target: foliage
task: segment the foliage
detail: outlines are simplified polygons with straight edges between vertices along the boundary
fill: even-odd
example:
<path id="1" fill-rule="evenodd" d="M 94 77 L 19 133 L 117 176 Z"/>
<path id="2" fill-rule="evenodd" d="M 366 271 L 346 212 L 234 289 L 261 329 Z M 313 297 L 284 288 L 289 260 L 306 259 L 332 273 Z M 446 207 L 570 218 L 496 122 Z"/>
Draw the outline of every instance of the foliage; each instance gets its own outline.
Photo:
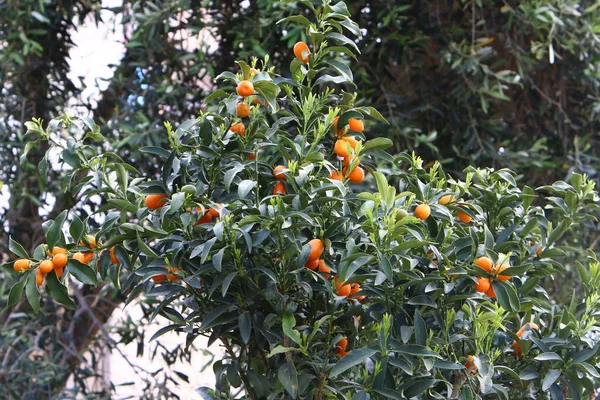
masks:
<path id="1" fill-rule="evenodd" d="M 584 290 L 567 305 L 557 304 L 539 283 L 541 278 L 564 273 L 561 259 L 574 249 L 559 245 L 562 235 L 592 218 L 587 211 L 599 208 L 594 183 L 582 174 L 535 189 L 518 186 L 511 170 L 467 167 L 464 181 L 447 175 L 438 162 L 426 170 L 416 154 L 391 155 L 385 151 L 393 142 L 381 137 L 366 141 L 362 132 L 344 130 L 350 119 L 386 122 L 375 108 L 361 105 L 353 92 L 353 73 L 346 62 L 359 53 L 353 40 L 359 31 L 343 1 L 318 7 L 300 2 L 312 12 L 283 19 L 282 23 L 304 26 L 311 52 L 308 64 L 293 58 L 288 77 L 278 75 L 267 56 L 250 64 L 238 61 L 239 73 L 224 72 L 217 78 L 226 84 L 206 98 L 211 108 L 175 128 L 164 124 L 171 150 L 152 145 L 139 150 L 161 166 L 159 177 L 145 175 L 119 155 L 103 150 L 96 141 L 97 125 L 85 118 L 65 116 L 52 120 L 46 129 L 38 119 L 27 123 L 29 133 L 51 141 L 64 165 L 64 189 L 87 204 L 102 199 L 97 211 L 99 227 L 67 210 L 43 225 L 46 241 L 30 255 L 14 241 L 10 251 L 33 262 L 33 268 L 23 271 L 8 297 L 9 307 L 25 295 L 35 311 L 41 298 L 34 280 L 40 263 L 56 247 L 66 248 L 71 257 L 61 277 L 55 270 L 44 276 L 42 290 L 69 309 L 78 306 L 69 295 L 68 287 L 109 281 L 127 296 L 127 303 L 141 297 L 157 300 L 152 317 L 160 315 L 171 321 L 153 336 L 157 340 L 169 330 L 185 334 L 185 349 L 200 335 L 222 344 L 228 355 L 214 364 L 217 387 L 199 389 L 205 398 L 233 398 L 239 390 L 248 398 L 483 398 L 591 397 L 598 382 L 597 308 L 600 267 L 592 251 L 577 268 Z M 364 167 L 371 175 L 362 185 L 327 177 L 342 169 L 345 161 L 350 171 Z M 358 138 L 353 159 L 337 157 L 331 151 L 340 135 Z M 322 239 L 326 249 L 321 258 L 332 272 L 305 267 L 316 252 L 312 239 Z M 243 80 L 251 80 L 256 94 L 243 99 L 232 90 Z M 283 165 L 285 194 L 273 194 L 277 165 Z M 492 289 L 478 294 L 473 286 L 479 276 L 491 278 Z M 236 118 L 236 106 L 241 101 L 252 105 L 249 117 Z M 485 271 L 474 263 L 479 257 L 488 256 L 496 267 Z M 414 209 L 428 203 L 431 215 L 415 218 Z M 81 262 L 71 256 L 78 251 L 93 254 L 93 260 Z M 233 123 L 244 123 L 245 133 L 232 131 Z M 149 201 L 153 194 L 165 195 L 165 203 Z M 346 337 L 348 354 L 335 345 Z M 344 294 L 348 284 L 354 293 Z"/>

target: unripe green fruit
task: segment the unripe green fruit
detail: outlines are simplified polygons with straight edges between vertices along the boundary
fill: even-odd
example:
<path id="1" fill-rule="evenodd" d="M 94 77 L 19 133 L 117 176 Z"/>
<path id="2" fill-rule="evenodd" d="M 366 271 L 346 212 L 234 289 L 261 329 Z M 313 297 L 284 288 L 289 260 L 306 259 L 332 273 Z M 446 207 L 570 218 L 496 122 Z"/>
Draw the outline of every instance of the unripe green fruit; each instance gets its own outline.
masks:
<path id="1" fill-rule="evenodd" d="M 407 216 L 408 216 L 408 214 L 406 210 L 402 209 L 398 209 L 397 208 L 395 217 L 396 221 L 400 221 L 401 220 Z"/>
<path id="2" fill-rule="evenodd" d="M 185 185 L 181 188 L 181 192 L 183 192 L 191 195 L 195 195 L 197 192 L 197 191 L 194 185 L 188 184 L 189 185 Z"/>

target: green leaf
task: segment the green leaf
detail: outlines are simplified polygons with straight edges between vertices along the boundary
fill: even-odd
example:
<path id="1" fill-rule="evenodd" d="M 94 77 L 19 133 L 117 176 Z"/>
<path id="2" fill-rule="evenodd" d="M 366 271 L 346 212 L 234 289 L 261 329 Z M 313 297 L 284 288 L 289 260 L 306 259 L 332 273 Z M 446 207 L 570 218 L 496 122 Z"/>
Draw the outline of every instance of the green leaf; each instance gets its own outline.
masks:
<path id="1" fill-rule="evenodd" d="M 497 281 L 492 283 L 493 288 L 498 300 L 499 304 L 506 310 L 510 312 L 519 312 L 520 308 L 520 303 L 519 299 L 518 294 L 514 286 L 511 284 L 500 281 Z"/>
<path id="2" fill-rule="evenodd" d="M 81 220 L 77 215 L 73 215 L 73 218 L 69 227 L 69 232 L 71 236 L 76 243 L 78 243 L 82 236 L 84 230 L 84 226 L 82 221 Z"/>
<path id="3" fill-rule="evenodd" d="M 392 349 L 397 352 L 410 355 L 422 357 L 432 357 L 442 359 L 442 357 L 437 353 L 423 346 L 411 344 L 401 345 L 392 341 Z"/>
<path id="4" fill-rule="evenodd" d="M 97 274 L 93 267 L 82 263 L 76 260 L 71 258 L 68 262 L 67 267 L 68 272 L 72 275 L 78 280 L 82 283 L 88 285 L 96 285 L 98 282 L 97 278 Z"/>
<path id="5" fill-rule="evenodd" d="M 383 150 L 389 148 L 393 146 L 393 142 L 389 138 L 379 137 L 368 141 L 364 143 L 363 148 L 363 152 L 371 151 L 376 150 Z"/>
<path id="6" fill-rule="evenodd" d="M 73 300 L 69 296 L 67 287 L 60 282 L 54 273 L 46 274 L 46 287 L 49 293 L 54 300 L 70 309 L 76 309 L 77 307 Z"/>
<path id="7" fill-rule="evenodd" d="M 554 382 L 559 378 L 561 374 L 561 370 L 552 369 L 546 374 L 542 382 L 542 389 L 543 391 L 547 391 Z"/>
<path id="8" fill-rule="evenodd" d="M 420 394 L 434 385 L 439 380 L 431 379 L 424 379 L 415 381 L 401 386 L 405 387 L 403 393 L 406 398 L 412 398 Z"/>
<path id="9" fill-rule="evenodd" d="M 360 364 L 378 352 L 374 349 L 368 348 L 362 348 L 353 350 L 345 356 L 343 357 L 335 364 L 330 373 L 330 377 L 334 377 L 359 364 Z"/>
<path id="10" fill-rule="evenodd" d="M 296 324 L 295 317 L 290 313 L 285 313 L 282 319 L 282 323 L 283 333 L 287 336 L 294 342 L 297 344 L 301 344 L 301 335 L 297 330 L 293 329 Z"/>
<path id="11" fill-rule="evenodd" d="M 29 259 L 29 256 L 25 250 L 19 243 L 15 241 L 11 238 L 9 238 L 9 250 L 16 255 L 21 258 Z"/>
<path id="12" fill-rule="evenodd" d="M 416 309 L 414 317 L 415 331 L 415 335 L 416 343 L 425 347 L 427 339 L 427 331 L 426 327 L 425 322 L 418 309 Z"/>
<path id="13" fill-rule="evenodd" d="M 10 290 L 8 297 L 7 308 L 15 305 L 19 301 L 22 296 L 27 279 L 27 275 L 33 274 L 31 272 L 30 273 L 24 274 L 22 276 L 18 282 L 14 284 Z"/>
<path id="14" fill-rule="evenodd" d="M 161 328 L 151 337 L 150 342 L 158 338 L 166 333 L 181 327 L 183 326 L 179 324 L 172 324 Z"/>
<path id="15" fill-rule="evenodd" d="M 60 213 L 49 228 L 46 234 L 47 242 L 49 250 L 51 251 L 55 245 L 62 241 L 63 237 L 62 230 L 62 226 L 67 216 L 67 210 Z"/>
<path id="16" fill-rule="evenodd" d="M 251 334 L 251 327 L 252 329 L 250 314 L 247 312 L 241 313 L 238 319 L 238 327 L 240 331 L 240 335 L 242 339 L 243 343 L 247 344 L 249 341 Z"/>
<path id="17" fill-rule="evenodd" d="M 298 395 L 298 373 L 296 369 L 293 361 L 288 361 L 283 365 L 279 368 L 278 375 L 279 380 L 291 397 L 292 399 L 296 399 Z"/>
<path id="18" fill-rule="evenodd" d="M 40 309 L 40 304 L 41 296 L 37 286 L 36 273 L 32 271 L 26 275 L 28 276 L 27 284 L 25 290 L 28 301 L 34 313 L 38 313 Z"/>
<path id="19" fill-rule="evenodd" d="M 256 185 L 257 182 L 252 180 L 244 180 L 239 183 L 238 188 L 238 195 L 240 199 L 245 199 L 247 196 Z"/>

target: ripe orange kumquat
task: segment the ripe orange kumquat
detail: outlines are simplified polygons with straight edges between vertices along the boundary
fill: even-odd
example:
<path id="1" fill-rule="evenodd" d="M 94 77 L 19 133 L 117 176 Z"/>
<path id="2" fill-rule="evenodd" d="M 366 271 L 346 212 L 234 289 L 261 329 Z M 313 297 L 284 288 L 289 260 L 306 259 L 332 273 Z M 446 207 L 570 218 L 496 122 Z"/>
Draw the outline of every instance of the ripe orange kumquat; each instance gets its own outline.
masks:
<path id="1" fill-rule="evenodd" d="M 287 194 L 287 190 L 284 182 L 277 182 L 275 186 L 273 191 L 273 195 L 283 195 Z"/>
<path id="2" fill-rule="evenodd" d="M 68 258 L 66 254 L 65 254 L 60 253 L 52 257 L 52 264 L 53 262 L 55 268 L 60 268 L 60 269 L 64 268 L 67 264 L 68 260 Z"/>
<path id="3" fill-rule="evenodd" d="M 364 128 L 364 124 L 362 120 L 360 119 L 350 118 L 348 121 L 349 128 L 351 131 L 362 132 L 363 132 Z"/>
<path id="4" fill-rule="evenodd" d="M 329 279 L 330 277 L 331 269 L 326 265 L 325 261 L 321 259 L 318 264 L 318 271 L 319 273 L 323 273 L 325 275 L 323 275 L 325 279 Z"/>
<path id="5" fill-rule="evenodd" d="M 483 293 L 487 292 L 490 288 L 491 287 L 491 283 L 489 278 L 481 277 L 477 277 L 478 282 L 474 285 L 476 291 Z"/>
<path id="6" fill-rule="evenodd" d="M 344 179 L 344 175 L 342 172 L 335 170 L 336 171 L 332 171 L 329 176 L 329 179 L 341 181 L 345 180 Z"/>
<path id="7" fill-rule="evenodd" d="M 19 272 L 30 269 L 31 261 L 28 259 L 19 259 L 17 260 L 16 260 L 13 266 L 13 269 L 17 272 Z"/>
<path id="8" fill-rule="evenodd" d="M 236 104 L 236 114 L 238 118 L 245 118 L 249 116 L 250 112 L 250 108 L 249 104 L 243 102 Z"/>
<path id="9" fill-rule="evenodd" d="M 420 219 L 422 220 L 426 220 L 430 215 L 430 207 L 428 204 L 422 203 L 417 206 L 415 210 L 415 216 Z"/>
<path id="10" fill-rule="evenodd" d="M 168 196 L 165 194 L 151 194 L 146 197 L 145 202 L 146 207 L 153 210 L 158 209 L 162 207 L 166 204 Z"/>
<path id="11" fill-rule="evenodd" d="M 484 270 L 490 273 L 492 273 L 493 269 L 493 263 L 491 259 L 487 257 L 483 256 L 484 257 L 480 257 L 474 261 L 474 264 Z"/>
<path id="12" fill-rule="evenodd" d="M 247 136 L 246 135 L 246 129 L 244 124 L 240 122 L 239 122 L 231 125 L 230 130 L 238 134 L 238 136 L 243 137 Z"/>
<path id="13" fill-rule="evenodd" d="M 308 260 L 305 265 L 308 269 L 315 271 L 319 265 L 319 259 L 315 259 L 313 260 Z"/>
<path id="14" fill-rule="evenodd" d="M 49 273 L 53 270 L 54 270 L 54 263 L 50 260 L 45 260 L 40 263 L 39 270 L 45 275 Z"/>
<path id="15" fill-rule="evenodd" d="M 464 223 L 470 223 L 472 219 L 472 217 L 468 214 L 462 211 L 458 211 L 457 216 L 460 221 Z"/>
<path id="16" fill-rule="evenodd" d="M 355 183 L 360 183 L 364 181 L 365 175 L 364 169 L 361 167 L 357 166 L 347 175 L 350 182 Z M 348 168 L 344 168 L 344 175 L 348 174 L 347 173 Z"/>
<path id="17" fill-rule="evenodd" d="M 309 241 L 308 244 L 310 247 L 310 253 L 308 257 L 308 260 L 312 260 L 319 259 L 323 253 L 324 249 L 324 245 L 322 240 L 317 238 L 316 238 Z"/>
<path id="18" fill-rule="evenodd" d="M 254 87 L 253 83 L 248 80 L 243 80 L 237 85 L 236 90 L 237 94 L 243 97 L 247 97 L 252 95 L 254 92 Z"/>
<path id="19" fill-rule="evenodd" d="M 287 169 L 286 167 L 282 165 L 277 165 L 273 170 L 273 176 L 278 180 L 285 180 L 286 177 L 283 171 L 284 171 Z"/>
<path id="20" fill-rule="evenodd" d="M 308 57 L 311 53 L 309 48 L 307 44 L 305 42 L 299 41 L 294 45 L 293 50 L 294 55 L 298 58 L 301 62 L 306 63 L 309 61 L 309 57 Z"/>
<path id="21" fill-rule="evenodd" d="M 441 197 L 438 201 L 439 204 L 441 205 L 445 205 L 449 203 L 453 200 L 453 195 L 449 194 L 450 195 L 445 195 Z"/>
<path id="22" fill-rule="evenodd" d="M 335 142 L 334 149 L 335 154 L 340 157 L 346 157 L 350 154 L 351 150 L 351 148 L 349 144 L 345 141 L 340 139 Z"/>

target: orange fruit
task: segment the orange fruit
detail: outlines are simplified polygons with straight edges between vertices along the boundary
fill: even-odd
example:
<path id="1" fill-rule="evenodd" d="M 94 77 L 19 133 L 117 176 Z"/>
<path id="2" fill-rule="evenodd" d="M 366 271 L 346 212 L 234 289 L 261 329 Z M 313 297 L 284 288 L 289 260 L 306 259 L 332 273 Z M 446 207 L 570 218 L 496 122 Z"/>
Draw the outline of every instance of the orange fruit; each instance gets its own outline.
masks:
<path id="1" fill-rule="evenodd" d="M 218 218 L 220 217 L 220 213 L 219 209 L 222 208 L 222 205 L 217 203 L 216 206 L 217 204 L 218 209 L 214 208 L 209 208 L 208 213 L 210 213 L 213 218 Z"/>
<path id="2" fill-rule="evenodd" d="M 495 268 L 495 274 L 497 275 L 497 279 L 502 281 L 506 281 L 512 278 L 512 276 L 505 275 L 501 275 L 501 273 L 509 267 L 507 264 L 503 264 Z"/>
<path id="3" fill-rule="evenodd" d="M 110 252 L 111 263 L 114 264 L 119 264 L 119 260 L 117 258 L 115 254 L 115 246 L 111 247 Z"/>
<path id="4" fill-rule="evenodd" d="M 340 157 L 347 157 L 350 153 L 349 154 L 349 149 L 351 149 L 350 145 L 345 141 L 340 139 L 335 142 L 334 149 L 335 154 Z"/>
<path id="5" fill-rule="evenodd" d="M 489 278 L 481 277 L 477 277 L 478 281 L 474 286 L 476 291 L 483 293 L 487 292 L 490 288 L 491 287 L 491 283 Z"/>
<path id="6" fill-rule="evenodd" d="M 344 283 L 346 282 L 340 282 L 336 285 L 337 295 L 339 296 L 348 297 L 351 293 L 351 285 L 347 284 Z"/>
<path id="7" fill-rule="evenodd" d="M 362 132 L 364 129 L 364 124 L 362 120 L 353 118 L 350 118 L 348 121 L 349 129 L 352 131 Z"/>
<path id="8" fill-rule="evenodd" d="M 365 175 L 364 169 L 362 167 L 356 166 L 348 175 L 348 179 L 353 183 L 360 183 L 364 181 Z M 348 173 L 347 172 L 347 168 L 344 169 L 344 174 Z"/>
<path id="9" fill-rule="evenodd" d="M 54 268 L 54 263 L 50 260 L 45 260 L 40 263 L 39 269 L 44 275 L 50 273 Z"/>
<path id="10" fill-rule="evenodd" d="M 284 182 L 278 182 L 275 186 L 273 191 L 273 195 L 283 195 L 287 194 L 287 190 Z"/>
<path id="11" fill-rule="evenodd" d="M 464 223 L 468 223 L 471 222 L 472 218 L 470 215 L 462 211 L 458 211 L 457 216 L 460 221 Z"/>
<path id="12" fill-rule="evenodd" d="M 84 253 L 80 252 L 77 252 L 73 254 L 72 258 L 82 263 L 86 263 L 85 261 L 85 257 Z"/>
<path id="13" fill-rule="evenodd" d="M 238 136 L 243 137 L 245 137 L 246 133 L 245 125 L 243 123 L 239 122 L 240 123 L 235 123 L 231 125 L 230 130 L 238 134 Z"/>
<path id="14" fill-rule="evenodd" d="M 286 167 L 282 165 L 277 165 L 273 170 L 273 176 L 278 180 L 285 180 L 286 177 L 283 171 L 287 169 Z"/>
<path id="15" fill-rule="evenodd" d="M 329 179 L 341 181 L 345 180 L 344 179 L 344 175 L 342 172 L 335 170 L 337 171 L 332 171 L 329 176 Z"/>
<path id="16" fill-rule="evenodd" d="M 254 104 L 259 105 L 267 105 L 269 104 L 267 100 L 265 98 L 264 101 L 261 100 L 262 98 L 258 96 L 255 96 L 252 101 L 253 101 Z"/>
<path id="17" fill-rule="evenodd" d="M 528 322 L 530 323 L 526 323 L 517 331 L 516 335 L 520 338 L 521 338 L 526 328 L 528 324 L 530 328 L 532 330 L 538 330 L 539 332 L 539 327 L 536 323 L 532 322 Z"/>
<path id="18" fill-rule="evenodd" d="M 151 279 L 155 282 L 160 282 L 164 281 L 167 277 L 167 275 L 165 274 L 159 274 L 161 275 L 156 275 L 151 277 Z"/>
<path id="19" fill-rule="evenodd" d="M 325 261 L 321 259 L 318 264 L 318 272 L 325 274 L 323 275 L 325 279 L 329 279 L 330 277 L 331 269 L 326 265 Z"/>
<path id="20" fill-rule="evenodd" d="M 30 267 L 31 261 L 28 259 L 19 259 L 17 260 L 16 260 L 13 266 L 13 267 L 16 272 L 20 272 L 26 270 L 28 270 Z"/>
<path id="21" fill-rule="evenodd" d="M 250 112 L 250 105 L 244 102 L 240 103 L 236 104 L 236 114 L 238 118 L 245 118 L 249 116 Z"/>
<path id="22" fill-rule="evenodd" d="M 97 247 L 97 242 L 95 236 L 91 235 L 86 235 L 86 237 L 81 240 L 80 241 L 80 245 L 83 246 L 93 249 Z"/>
<path id="23" fill-rule="evenodd" d="M 60 269 L 64 268 L 67 264 L 68 260 L 68 258 L 66 254 L 58 254 L 54 256 L 53 255 L 52 262 L 53 263 L 55 268 L 60 268 Z"/>
<path id="24" fill-rule="evenodd" d="M 256 156 L 254 152 L 250 153 L 248 156 L 248 160 L 252 161 L 255 160 L 255 156 Z"/>
<path id="25" fill-rule="evenodd" d="M 311 250 L 309 255 L 308 260 L 312 260 L 319 259 L 321 256 L 324 250 L 324 245 L 321 239 L 316 238 L 309 241 L 308 244 L 310 246 Z"/>
<path id="26" fill-rule="evenodd" d="M 449 194 L 450 195 L 445 195 L 440 198 L 438 202 L 441 205 L 445 205 L 449 203 L 453 200 L 453 195 Z"/>
<path id="27" fill-rule="evenodd" d="M 357 144 L 359 143 L 359 141 L 352 137 L 348 136 L 345 136 L 340 139 L 348 143 L 352 149 L 355 149 Z"/>
<path id="28" fill-rule="evenodd" d="M 349 167 L 349 166 L 356 157 L 356 156 L 352 154 L 344 158 L 343 163 L 344 167 Z M 359 161 L 356 165 L 356 166 L 360 165 L 360 163 Z"/>
<path id="29" fill-rule="evenodd" d="M 336 135 L 339 136 L 343 135 L 344 131 L 344 128 L 338 129 L 338 125 L 337 125 L 339 118 L 339 116 L 336 116 L 332 122 L 333 127 Z"/>
<path id="30" fill-rule="evenodd" d="M 165 194 L 151 194 L 146 197 L 145 202 L 146 207 L 153 210 L 158 209 L 164 206 L 164 205 L 167 201 L 168 196 Z"/>
<path id="31" fill-rule="evenodd" d="M 543 251 L 544 249 L 541 245 L 535 252 L 536 256 L 539 256 Z"/>
<path id="32" fill-rule="evenodd" d="M 87 264 L 93 259 L 94 255 L 94 253 L 92 252 L 85 252 L 84 254 L 84 258 L 85 264 Z"/>
<path id="33" fill-rule="evenodd" d="M 492 285 L 491 284 L 489 288 L 485 293 L 486 295 L 491 298 L 495 298 L 496 296 L 495 292 Z"/>
<path id="34" fill-rule="evenodd" d="M 517 340 L 513 340 L 513 344 L 515 356 L 516 358 L 520 358 L 522 354 L 522 350 L 520 345 Z"/>
<path id="35" fill-rule="evenodd" d="M 308 260 L 305 265 L 305 267 L 309 268 L 311 270 L 316 270 L 319 264 L 320 259 L 315 259 L 313 260 Z"/>
<path id="36" fill-rule="evenodd" d="M 340 349 L 344 351 L 348 348 L 347 347 L 348 341 L 346 337 L 345 337 L 338 341 L 336 345 L 336 349 Z"/>
<path id="37" fill-rule="evenodd" d="M 207 212 L 204 213 L 203 216 L 198 219 L 194 224 L 194 226 L 200 225 L 201 224 L 208 223 L 212 221 L 213 217 L 211 213 L 207 211 Z M 201 208 L 199 207 L 196 209 L 200 208 L 201 211 Z"/>
<path id="38" fill-rule="evenodd" d="M 54 271 L 55 271 L 56 274 L 58 279 L 60 279 L 62 276 L 63 272 L 63 268 L 56 267 Z"/>
<path id="39" fill-rule="evenodd" d="M 36 284 L 37 286 L 41 286 L 43 284 L 44 278 L 44 274 L 38 269 L 36 272 Z"/>
<path id="40" fill-rule="evenodd" d="M 166 277 L 169 281 L 174 281 L 179 279 L 179 276 L 174 274 L 167 274 Z M 174 272 L 178 271 L 179 268 L 175 267 L 171 267 L 167 266 L 167 269 L 172 272 Z"/>
<path id="41" fill-rule="evenodd" d="M 236 90 L 237 94 L 241 96 L 246 97 L 251 96 L 254 92 L 254 87 L 253 83 L 247 80 L 243 80 L 237 85 Z"/>
<path id="42" fill-rule="evenodd" d="M 299 41 L 294 45 L 293 50 L 294 55 L 298 58 L 301 62 L 306 63 L 309 61 L 309 57 L 308 57 L 311 53 L 308 46 L 305 42 Z"/>
<path id="43" fill-rule="evenodd" d="M 467 358 L 467 360 L 464 365 L 464 366 L 473 373 L 477 370 L 477 366 L 474 365 L 474 357 L 473 355 L 469 355 Z"/>
<path id="44" fill-rule="evenodd" d="M 490 273 L 492 273 L 493 269 L 493 263 L 491 259 L 487 257 L 483 256 L 484 257 L 480 257 L 473 262 L 477 266 Z"/>
<path id="45" fill-rule="evenodd" d="M 430 207 L 428 204 L 422 203 L 416 207 L 415 212 L 414 212 L 416 217 L 422 220 L 426 220 L 429 217 L 430 213 Z"/>
<path id="46" fill-rule="evenodd" d="M 67 252 L 67 250 L 61 247 L 55 246 L 54 245 L 52 252 L 48 251 L 47 252 L 48 256 L 53 256 L 57 254 L 66 254 Z"/>
<path id="47" fill-rule="evenodd" d="M 351 294 L 354 295 L 360 291 L 361 289 L 361 288 L 360 284 L 356 283 L 352 283 L 351 286 Z"/>

